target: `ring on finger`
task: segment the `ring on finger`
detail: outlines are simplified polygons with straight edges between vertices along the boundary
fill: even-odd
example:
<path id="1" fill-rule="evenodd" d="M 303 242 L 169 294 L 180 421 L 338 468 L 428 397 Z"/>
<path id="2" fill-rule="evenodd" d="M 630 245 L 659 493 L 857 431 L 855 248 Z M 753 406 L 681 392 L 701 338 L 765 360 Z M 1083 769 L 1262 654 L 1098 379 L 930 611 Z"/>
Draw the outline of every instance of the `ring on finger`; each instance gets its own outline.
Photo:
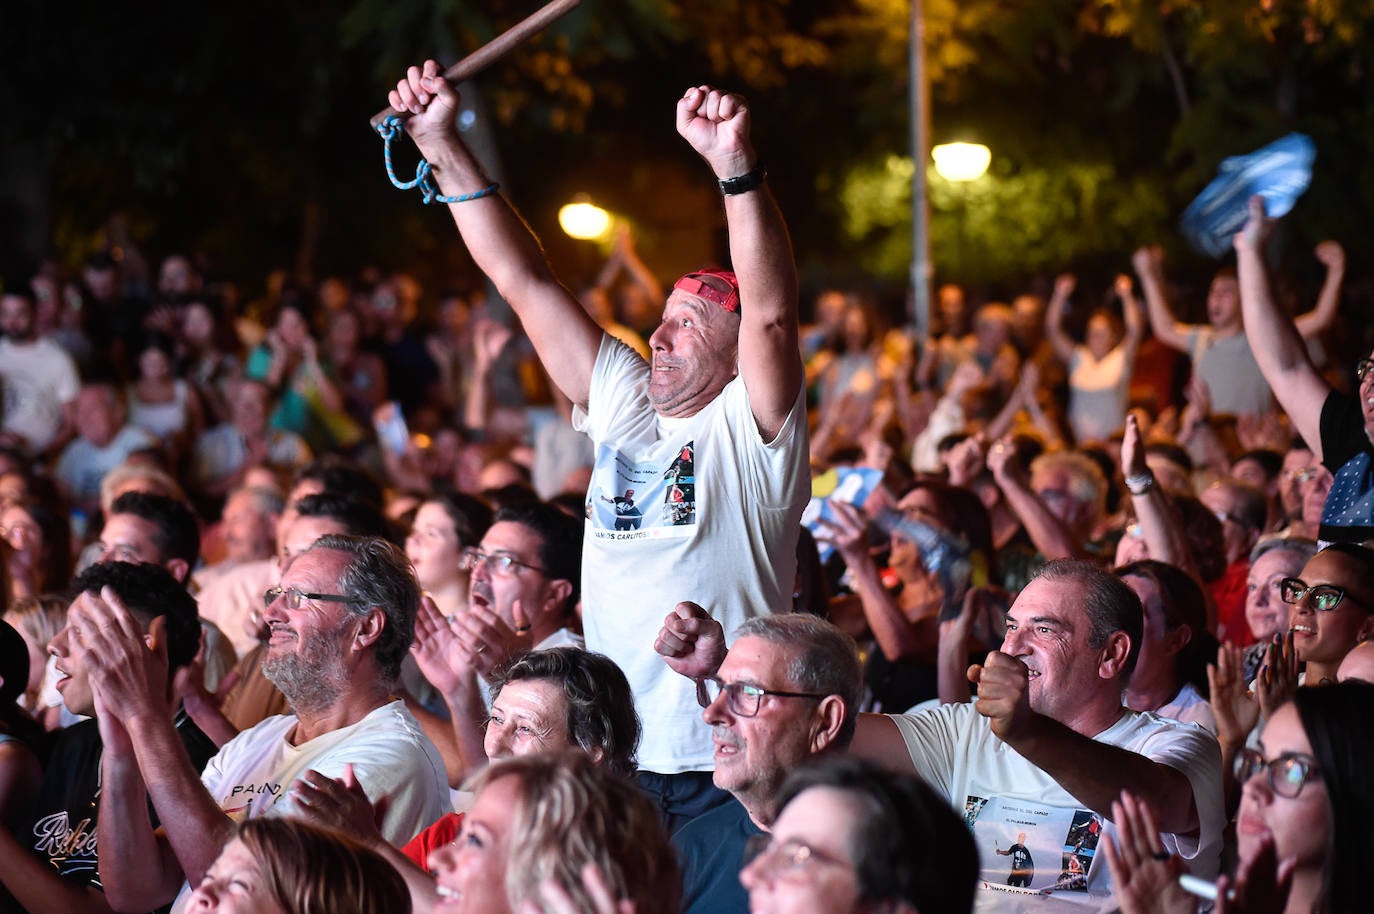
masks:
<path id="1" fill-rule="evenodd" d="M 487 647 L 485 643 L 479 643 L 475 649 L 475 653 L 480 654 L 485 652 Z"/>

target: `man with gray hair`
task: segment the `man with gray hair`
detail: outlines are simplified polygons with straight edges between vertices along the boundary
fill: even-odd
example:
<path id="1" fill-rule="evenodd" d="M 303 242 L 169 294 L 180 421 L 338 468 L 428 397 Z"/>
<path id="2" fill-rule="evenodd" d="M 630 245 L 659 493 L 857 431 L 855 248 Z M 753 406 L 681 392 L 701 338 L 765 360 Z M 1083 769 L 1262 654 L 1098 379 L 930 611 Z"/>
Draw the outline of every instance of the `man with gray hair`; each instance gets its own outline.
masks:
<path id="1" fill-rule="evenodd" d="M 292 815 L 299 807 L 291 786 L 298 778 L 322 776 L 356 780 L 374 801 L 386 798 L 381 830 L 390 842 L 404 842 L 441 815 L 448 799 L 443 761 L 402 702 L 391 697 L 412 639 L 420 592 L 403 552 L 381 538 L 326 535 L 283 566 L 279 585 L 266 592 L 264 618 L 271 632 L 263 669 L 292 704 L 295 714 L 269 718 L 225 744 L 199 778 L 173 743 L 165 694 L 151 687 L 166 661 L 156 630 L 150 644 L 130 631 L 101 657 L 92 677 L 105 748 L 99 841 L 106 852 L 100 870 L 107 897 L 116 910 L 152 910 L 199 882 L 240 819 L 266 814 Z M 165 830 L 154 834 L 143 806 L 145 782 Z M 99 628 L 129 629 L 118 610 L 109 606 Z"/>
<path id="2" fill-rule="evenodd" d="M 1181 856 L 1195 875 L 1210 879 L 1217 873 L 1225 818 L 1221 790 L 1221 758 L 1216 739 L 1201 729 L 1123 707 L 1122 690 L 1136 662 L 1143 629 L 1143 609 L 1134 592 L 1118 578 L 1087 561 L 1050 562 L 1021 592 L 1006 614 L 1006 634 L 1000 649 L 967 671 L 980 692 L 974 703 L 954 703 L 905 715 L 863 715 L 852 750 L 898 770 L 913 771 L 942 793 L 971 826 L 983 865 L 979 910 L 1002 912 L 1106 911 L 1114 909 L 1109 873 L 1096 853 L 1101 836 L 1111 832 L 1112 804 L 1128 791 L 1153 807 L 1166 849 Z"/>
<path id="3" fill-rule="evenodd" d="M 704 720 L 713 729 L 715 786 L 732 794 L 735 799 L 690 821 L 672 836 L 684 866 L 683 911 L 692 914 L 748 911 L 748 896 L 738 879 L 749 839 L 770 829 L 782 784 L 792 770 L 817 756 L 844 750 L 853 738 L 862 685 L 860 662 L 854 640 L 828 622 L 808 614 L 786 614 L 751 619 L 736 629 L 734 644 L 726 654 L 722 629 L 701 607 L 683 602 L 666 619 L 655 646 L 672 669 L 695 680 Z"/>

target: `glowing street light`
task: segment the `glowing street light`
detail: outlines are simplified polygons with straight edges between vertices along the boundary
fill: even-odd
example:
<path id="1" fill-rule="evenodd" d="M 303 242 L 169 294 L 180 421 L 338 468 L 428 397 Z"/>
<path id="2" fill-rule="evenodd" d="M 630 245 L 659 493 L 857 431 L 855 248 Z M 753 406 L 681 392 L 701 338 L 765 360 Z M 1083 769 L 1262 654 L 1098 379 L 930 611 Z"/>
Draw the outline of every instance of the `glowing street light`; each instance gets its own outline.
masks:
<path id="1" fill-rule="evenodd" d="M 971 182 L 983 176 L 989 168 L 991 157 L 989 147 L 979 144 L 960 142 L 937 145 L 930 150 L 937 173 L 946 180 L 953 182 Z"/>
<path id="2" fill-rule="evenodd" d="M 558 214 L 558 221 L 564 232 L 574 239 L 595 241 L 604 240 L 609 234 L 612 227 L 612 216 L 610 212 L 593 204 L 584 197 L 561 207 Z"/>

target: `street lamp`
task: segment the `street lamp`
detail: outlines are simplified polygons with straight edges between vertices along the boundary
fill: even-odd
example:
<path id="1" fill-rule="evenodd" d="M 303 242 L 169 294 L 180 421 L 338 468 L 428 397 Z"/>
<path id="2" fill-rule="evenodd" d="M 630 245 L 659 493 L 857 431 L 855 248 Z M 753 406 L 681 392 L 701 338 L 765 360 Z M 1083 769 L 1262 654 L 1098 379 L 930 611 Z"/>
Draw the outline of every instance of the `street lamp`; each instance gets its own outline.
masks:
<path id="1" fill-rule="evenodd" d="M 558 221 L 564 232 L 574 239 L 596 241 L 604 240 L 610 233 L 612 226 L 612 216 L 610 212 L 593 204 L 583 195 L 572 202 L 561 207 L 558 214 Z"/>
<path id="2" fill-rule="evenodd" d="M 991 157 L 989 148 L 985 145 L 963 142 L 956 142 L 934 146 L 930 151 L 936 172 L 941 178 L 955 185 L 960 185 L 955 194 L 960 203 L 961 217 L 958 221 L 957 246 L 957 265 L 962 270 L 967 268 L 967 211 L 969 191 L 968 186 L 987 173 Z"/>
<path id="3" fill-rule="evenodd" d="M 989 168 L 991 156 L 989 148 L 985 145 L 963 142 L 954 142 L 933 147 L 931 153 L 937 173 L 946 180 L 953 182 L 970 182 L 982 177 Z"/>

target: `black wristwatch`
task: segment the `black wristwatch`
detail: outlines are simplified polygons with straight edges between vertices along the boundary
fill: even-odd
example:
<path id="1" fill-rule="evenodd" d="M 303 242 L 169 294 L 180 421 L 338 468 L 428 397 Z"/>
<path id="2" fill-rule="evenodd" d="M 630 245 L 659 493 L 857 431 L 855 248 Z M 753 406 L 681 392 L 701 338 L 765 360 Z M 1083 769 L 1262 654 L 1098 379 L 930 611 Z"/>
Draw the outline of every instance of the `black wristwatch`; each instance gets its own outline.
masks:
<path id="1" fill-rule="evenodd" d="M 766 169 L 762 163 L 757 163 L 755 167 L 745 174 L 717 181 L 723 195 L 736 195 L 746 193 L 755 189 L 763 184 L 767 175 Z"/>

